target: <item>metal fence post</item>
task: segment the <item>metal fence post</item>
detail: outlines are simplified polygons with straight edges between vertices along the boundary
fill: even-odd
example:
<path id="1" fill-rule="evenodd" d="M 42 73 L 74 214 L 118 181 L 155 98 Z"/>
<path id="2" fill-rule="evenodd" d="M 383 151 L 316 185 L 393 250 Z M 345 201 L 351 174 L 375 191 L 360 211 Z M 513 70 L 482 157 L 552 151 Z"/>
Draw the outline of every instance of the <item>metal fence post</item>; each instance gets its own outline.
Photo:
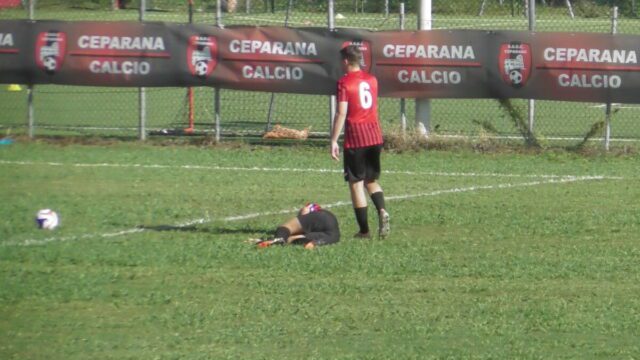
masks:
<path id="1" fill-rule="evenodd" d="M 214 91 L 214 116 L 215 138 L 215 142 L 219 143 L 221 138 L 220 133 L 221 112 L 220 110 L 221 106 L 220 95 L 220 88 L 215 86 Z M 216 26 L 219 28 L 223 28 L 222 17 L 221 0 L 216 0 Z"/>
<path id="2" fill-rule="evenodd" d="M 400 102 L 400 107 L 401 125 L 401 129 L 403 136 L 406 132 L 406 99 L 401 97 Z M 403 2 L 399 4 L 400 8 L 399 24 L 400 30 L 404 30 L 405 28 L 405 3 Z"/>
<path id="3" fill-rule="evenodd" d="M 194 111 L 194 91 L 192 86 L 187 87 L 188 109 L 188 122 L 189 126 L 182 130 L 188 133 L 192 133 L 194 130 L 194 120 L 195 116 Z M 188 0 L 188 23 L 193 25 L 193 9 L 194 5 L 193 0 Z"/>
<path id="4" fill-rule="evenodd" d="M 273 116 L 275 99 L 275 93 L 272 92 L 271 95 L 269 103 L 268 112 L 267 123 L 265 129 L 265 131 L 269 131 L 271 129 L 271 125 Z M 289 27 L 289 22 L 290 14 L 292 10 L 293 2 L 293 0 L 289 0 L 287 5 L 285 19 L 284 23 L 284 27 L 287 28 Z"/>
<path id="5" fill-rule="evenodd" d="M 139 140 L 145 141 L 146 139 L 146 90 L 144 87 L 139 87 L 139 128 L 138 130 L 139 134 Z M 139 21 L 143 23 L 146 9 L 146 0 L 140 0 L 139 15 Z"/>
<path id="6" fill-rule="evenodd" d="M 610 101 L 607 101 L 605 108 L 605 137 L 604 142 L 605 150 L 609 151 L 610 147 L 611 127 L 611 111 L 612 105 Z M 614 6 L 612 10 L 611 19 L 611 33 L 616 35 L 617 31 L 618 7 Z"/>
<path id="7" fill-rule="evenodd" d="M 216 26 L 220 28 L 221 28 L 225 27 L 222 25 L 222 11 L 221 0 L 216 0 Z"/>
<path id="8" fill-rule="evenodd" d="M 571 0 L 566 0 L 566 6 L 569 12 L 571 18 L 574 19 L 575 17 L 571 2 L 569 1 Z"/>
<path id="9" fill-rule="evenodd" d="M 28 111 L 27 115 L 28 125 L 28 136 L 31 140 L 34 136 L 34 125 L 35 121 L 34 116 L 33 93 L 33 86 L 29 84 L 27 91 L 27 97 Z"/>
<path id="10" fill-rule="evenodd" d="M 486 4 L 486 0 L 483 0 L 481 3 L 480 8 L 478 14 L 478 16 L 483 16 L 484 10 Z"/>
<path id="11" fill-rule="evenodd" d="M 536 15 L 535 0 L 526 0 L 529 2 L 528 9 L 528 15 L 529 31 L 534 32 L 536 23 Z M 528 103 L 528 123 L 529 130 L 532 134 L 534 130 L 535 112 L 535 100 L 529 98 Z"/>
<path id="12" fill-rule="evenodd" d="M 34 91 L 34 85 L 28 85 L 27 94 L 27 103 L 28 111 L 27 115 L 28 127 L 28 136 L 31 140 L 34 136 L 34 128 L 35 124 L 34 111 L 34 105 L 33 101 Z M 34 20 L 35 14 L 35 0 L 29 0 L 28 9 L 28 14 L 29 20 Z"/>
<path id="13" fill-rule="evenodd" d="M 333 129 L 334 122 L 334 118 L 336 113 L 336 95 L 330 95 L 330 103 L 329 108 L 330 106 L 329 121 L 329 133 L 331 137 Z M 334 0 L 328 0 L 327 19 L 328 23 L 328 27 L 330 31 L 334 31 L 335 29 L 334 5 Z"/>
<path id="14" fill-rule="evenodd" d="M 215 139 L 215 143 L 219 143 L 221 138 L 220 133 L 220 124 L 221 120 L 220 109 L 220 88 L 215 86 L 214 91 L 214 117 Z"/>
<path id="15" fill-rule="evenodd" d="M 431 103 L 430 99 L 416 98 L 415 101 L 415 114 L 416 116 L 415 121 L 416 129 L 421 135 L 428 136 L 430 131 L 431 109 Z M 430 30 L 432 27 L 432 0 L 420 0 L 418 22 L 418 30 Z"/>

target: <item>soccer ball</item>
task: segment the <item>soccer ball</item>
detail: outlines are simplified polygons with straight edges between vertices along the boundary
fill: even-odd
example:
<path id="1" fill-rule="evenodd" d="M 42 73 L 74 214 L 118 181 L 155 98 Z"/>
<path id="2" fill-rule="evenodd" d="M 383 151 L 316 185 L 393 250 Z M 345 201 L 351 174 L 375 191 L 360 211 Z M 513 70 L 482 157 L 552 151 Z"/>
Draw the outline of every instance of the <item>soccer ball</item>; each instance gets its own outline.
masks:
<path id="1" fill-rule="evenodd" d="M 523 77 L 521 72 L 517 70 L 513 70 L 509 73 L 509 77 L 512 83 L 512 84 L 517 85 L 521 84 L 523 80 Z"/>
<path id="2" fill-rule="evenodd" d="M 56 212 L 49 209 L 43 209 L 39 210 L 36 216 L 36 222 L 37 226 L 41 229 L 52 230 L 58 226 L 59 220 L 58 216 Z"/>
<path id="3" fill-rule="evenodd" d="M 56 70 L 57 66 L 57 61 L 55 58 L 55 57 L 50 56 L 43 59 L 43 63 L 45 70 L 49 72 L 53 72 Z"/>
<path id="4" fill-rule="evenodd" d="M 198 61 L 195 66 L 195 72 L 197 76 L 203 77 L 207 75 L 209 66 L 207 61 Z"/>

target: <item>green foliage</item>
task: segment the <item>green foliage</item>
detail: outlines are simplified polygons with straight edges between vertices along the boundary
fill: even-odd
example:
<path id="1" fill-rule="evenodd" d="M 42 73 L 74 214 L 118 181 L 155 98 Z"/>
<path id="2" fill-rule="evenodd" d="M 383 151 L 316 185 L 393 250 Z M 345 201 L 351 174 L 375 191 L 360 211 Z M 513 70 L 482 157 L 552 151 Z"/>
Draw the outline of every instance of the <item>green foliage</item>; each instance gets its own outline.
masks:
<path id="1" fill-rule="evenodd" d="M 584 148 L 588 141 L 592 139 L 594 136 L 601 135 L 605 126 L 605 122 L 603 121 L 598 121 L 593 124 L 589 130 L 584 136 L 582 140 L 577 144 L 575 145 L 575 149 L 578 150 Z"/>
<path id="2" fill-rule="evenodd" d="M 527 147 L 540 148 L 541 146 L 534 133 L 529 129 L 528 120 L 525 114 L 525 110 L 523 107 L 516 105 L 511 99 L 499 99 L 498 101 L 505 114 L 505 118 L 512 123 L 517 130 L 522 136 Z"/>
<path id="3" fill-rule="evenodd" d="M 588 0 L 584 0 L 578 2 L 575 7 L 577 14 L 582 17 L 587 18 L 595 18 L 605 16 L 608 14 L 606 7 L 599 5 L 592 1 Z"/>
<path id="4" fill-rule="evenodd" d="M 36 4 L 40 7 L 44 7 L 56 5 L 64 5 L 70 8 L 82 9 L 93 10 L 108 10 L 112 9 L 112 0 L 69 0 L 62 2 L 58 0 L 39 0 Z M 124 2 L 130 2 L 129 0 Z"/>

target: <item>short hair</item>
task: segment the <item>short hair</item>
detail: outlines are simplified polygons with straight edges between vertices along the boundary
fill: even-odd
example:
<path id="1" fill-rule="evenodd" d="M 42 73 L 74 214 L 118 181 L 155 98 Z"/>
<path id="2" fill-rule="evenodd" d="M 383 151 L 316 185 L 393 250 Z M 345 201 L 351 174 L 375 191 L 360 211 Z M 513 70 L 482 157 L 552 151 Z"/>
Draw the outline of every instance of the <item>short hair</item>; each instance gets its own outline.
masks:
<path id="1" fill-rule="evenodd" d="M 360 65 L 362 62 L 363 55 L 360 49 L 359 45 L 350 45 L 342 48 L 340 52 L 342 60 L 347 60 L 348 65 Z"/>

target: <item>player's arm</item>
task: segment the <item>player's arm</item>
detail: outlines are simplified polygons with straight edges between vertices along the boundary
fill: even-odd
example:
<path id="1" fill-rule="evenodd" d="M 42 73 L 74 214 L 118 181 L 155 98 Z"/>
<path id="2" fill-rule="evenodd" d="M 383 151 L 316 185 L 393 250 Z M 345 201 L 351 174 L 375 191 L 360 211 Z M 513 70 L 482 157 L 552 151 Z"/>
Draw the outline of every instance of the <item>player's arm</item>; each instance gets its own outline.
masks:
<path id="1" fill-rule="evenodd" d="M 333 127 L 331 137 L 331 157 L 335 160 L 339 160 L 339 151 L 338 140 L 346 119 L 346 117 L 348 106 L 348 102 L 344 101 L 338 102 L 338 108 L 336 113 L 334 119 Z"/>

